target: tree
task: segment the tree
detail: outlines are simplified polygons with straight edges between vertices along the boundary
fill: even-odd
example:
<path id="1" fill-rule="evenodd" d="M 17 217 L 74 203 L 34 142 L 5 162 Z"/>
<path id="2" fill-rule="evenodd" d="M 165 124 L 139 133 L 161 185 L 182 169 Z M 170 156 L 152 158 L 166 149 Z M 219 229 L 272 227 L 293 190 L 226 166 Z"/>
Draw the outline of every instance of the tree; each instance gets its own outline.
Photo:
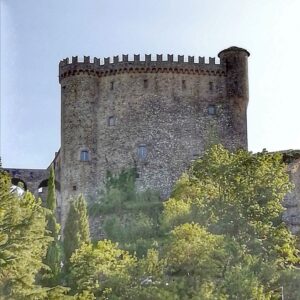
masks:
<path id="1" fill-rule="evenodd" d="M 34 299 L 40 295 L 44 294 L 46 290 L 37 285 L 35 281 L 35 277 L 43 265 L 42 260 L 45 254 L 51 238 L 47 236 L 45 231 L 46 225 L 45 212 L 41 205 L 41 202 L 36 200 L 28 191 L 22 195 L 10 191 L 11 183 L 10 177 L 2 171 L 0 171 L 0 298 L 9 299 Z"/>
<path id="2" fill-rule="evenodd" d="M 47 286 L 54 286 L 60 283 L 61 277 L 61 271 L 62 255 L 61 246 L 58 237 L 60 227 L 56 220 L 56 204 L 55 179 L 55 175 L 53 165 L 51 165 L 49 178 L 48 181 L 48 192 L 46 201 L 47 215 L 47 229 L 50 235 L 53 239 L 48 248 L 46 256 L 44 262 L 47 267 L 43 275 L 42 282 Z"/>
<path id="3" fill-rule="evenodd" d="M 115 244 L 107 240 L 100 241 L 95 245 L 83 243 L 80 248 L 74 252 L 70 260 L 71 264 L 70 269 L 71 282 L 73 282 L 75 292 L 80 293 L 87 291 L 92 292 L 94 296 L 104 299 L 108 296 L 112 299 L 120 299 L 130 284 L 131 278 L 129 270 L 135 265 L 136 259 L 125 251 L 118 248 L 117 244 Z"/>
<path id="4" fill-rule="evenodd" d="M 153 247 L 153 244 L 158 242 L 160 232 L 159 227 L 159 220 L 162 209 L 162 202 L 158 193 L 150 190 L 139 192 L 136 188 L 135 182 L 137 174 L 135 168 L 123 170 L 118 174 L 114 174 L 108 173 L 106 180 L 105 187 L 101 192 L 99 199 L 91 206 L 90 211 L 93 217 L 101 216 L 102 224 L 101 229 L 106 238 L 119 243 L 120 247 L 134 253 L 139 257 L 141 257 L 146 254 L 149 247 Z"/>
<path id="5" fill-rule="evenodd" d="M 171 198 L 164 203 L 163 222 L 166 231 L 186 222 L 195 222 L 212 234 L 224 236 L 226 243 L 225 247 L 229 253 L 228 259 L 224 261 L 225 266 L 222 276 L 221 285 L 223 290 L 231 297 L 267 299 L 278 292 L 280 272 L 300 262 L 296 245 L 296 240 L 282 221 L 282 213 L 284 209 L 282 203 L 284 197 L 291 187 L 286 169 L 280 154 L 270 154 L 265 151 L 261 153 L 253 154 L 243 150 L 231 153 L 220 145 L 216 145 L 207 151 L 202 158 L 196 161 L 188 172 L 183 175 L 177 184 Z"/>
<path id="6" fill-rule="evenodd" d="M 81 194 L 78 198 L 71 202 L 69 211 L 64 230 L 64 243 L 63 241 L 65 258 L 66 267 L 68 268 L 69 262 L 70 262 L 70 258 L 76 249 L 79 249 L 82 244 L 90 242 L 90 237 L 88 216 L 87 209 L 86 201 Z"/>

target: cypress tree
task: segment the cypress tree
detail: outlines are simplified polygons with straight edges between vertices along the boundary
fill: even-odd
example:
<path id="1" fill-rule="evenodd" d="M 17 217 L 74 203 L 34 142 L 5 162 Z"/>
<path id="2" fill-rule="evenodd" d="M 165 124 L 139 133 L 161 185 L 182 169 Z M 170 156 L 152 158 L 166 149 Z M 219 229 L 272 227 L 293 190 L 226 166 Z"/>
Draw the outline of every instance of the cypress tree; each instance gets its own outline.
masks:
<path id="1" fill-rule="evenodd" d="M 55 182 L 55 175 L 53 165 L 51 165 L 49 178 L 48 181 L 48 192 L 47 196 L 46 205 L 49 210 L 54 213 L 56 212 L 56 201 Z"/>
<path id="2" fill-rule="evenodd" d="M 48 286 L 53 286 L 58 284 L 60 279 L 61 271 L 61 251 L 59 242 L 58 238 L 59 228 L 60 227 L 56 220 L 56 203 L 55 180 L 55 175 L 53 166 L 51 166 L 49 179 L 48 180 L 48 192 L 46 202 L 46 206 L 48 210 L 47 219 L 47 229 L 49 233 L 53 240 L 49 246 L 46 257 L 44 262 L 49 268 L 45 275 L 44 273 L 43 280 Z"/>
<path id="3" fill-rule="evenodd" d="M 90 243 L 90 235 L 88 217 L 86 201 L 81 194 L 75 201 L 72 201 L 70 207 L 67 219 L 64 230 L 64 250 L 67 269 L 69 262 L 70 258 L 73 252 L 77 249 L 84 243 Z"/>

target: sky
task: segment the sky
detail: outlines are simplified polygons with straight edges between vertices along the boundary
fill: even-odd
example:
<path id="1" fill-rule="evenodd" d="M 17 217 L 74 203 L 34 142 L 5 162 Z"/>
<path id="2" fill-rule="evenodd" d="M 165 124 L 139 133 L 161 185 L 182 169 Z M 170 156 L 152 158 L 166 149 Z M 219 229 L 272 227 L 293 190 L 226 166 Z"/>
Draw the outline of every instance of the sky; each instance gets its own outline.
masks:
<path id="1" fill-rule="evenodd" d="M 217 56 L 218 52 L 230 46 L 240 46 L 250 51 L 249 64 L 249 83 L 250 99 L 248 109 L 248 140 L 249 150 L 256 152 L 265 148 L 270 151 L 290 149 L 300 149 L 300 101 L 299 97 L 300 45 L 300 0 L 153 0 L 149 1 L 133 0 L 0 0 L 1 9 L 1 154 L 3 167 L 17 168 L 46 168 L 54 157 L 60 146 L 60 87 L 58 81 L 58 62 L 65 57 L 89 55 L 101 58 L 121 54 L 179 54 L 212 57 Z"/>

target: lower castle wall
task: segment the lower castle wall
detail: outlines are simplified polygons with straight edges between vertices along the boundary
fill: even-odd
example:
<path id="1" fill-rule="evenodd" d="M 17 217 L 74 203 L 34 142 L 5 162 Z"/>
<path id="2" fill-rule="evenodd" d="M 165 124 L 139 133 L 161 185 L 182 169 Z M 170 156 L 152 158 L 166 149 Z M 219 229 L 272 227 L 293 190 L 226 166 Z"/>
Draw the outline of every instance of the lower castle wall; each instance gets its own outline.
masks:
<path id="1" fill-rule="evenodd" d="M 287 194 L 284 201 L 284 205 L 286 209 L 283 215 L 283 219 L 290 229 L 293 234 L 300 234 L 300 158 L 288 164 L 288 169 L 290 176 L 291 181 L 295 186 L 291 192 Z"/>

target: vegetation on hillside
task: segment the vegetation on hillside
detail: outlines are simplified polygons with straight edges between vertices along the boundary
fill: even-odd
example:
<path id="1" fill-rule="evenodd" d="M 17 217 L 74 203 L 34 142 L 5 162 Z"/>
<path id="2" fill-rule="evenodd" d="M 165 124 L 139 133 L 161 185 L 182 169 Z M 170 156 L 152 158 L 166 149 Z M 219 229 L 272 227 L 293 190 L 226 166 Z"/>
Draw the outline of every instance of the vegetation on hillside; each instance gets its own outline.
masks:
<path id="1" fill-rule="evenodd" d="M 254 154 L 241 150 L 231 153 L 218 144 L 210 148 L 178 181 L 170 198 L 162 203 L 157 194 L 149 191 L 143 193 L 135 191 L 135 170 L 122 171 L 118 177 L 108 173 L 105 189 L 90 211 L 102 220 L 101 229 L 107 238 L 99 241 L 90 241 L 87 208 L 82 195 L 72 201 L 67 222 L 64 231 L 64 254 L 59 259 L 64 268 L 57 269 L 59 274 L 53 272 L 57 259 L 49 259 L 49 250 L 54 245 L 58 245 L 55 215 L 54 195 L 49 178 L 49 192 L 46 209 L 28 192 L 20 196 L 10 191 L 10 178 L 2 171 L 0 180 L 0 299 L 147 299 L 159 300 L 194 299 L 281 299 L 283 290 L 285 299 L 300 300 L 300 259 L 295 238 L 282 221 L 282 201 L 286 193 L 292 188 L 281 155 L 265 152 Z M 51 271 L 53 276 L 45 277 L 42 269 Z"/>
<path id="2" fill-rule="evenodd" d="M 160 237 L 160 216 L 163 208 L 163 204 L 158 193 L 150 190 L 144 191 L 137 191 L 135 184 L 136 176 L 136 171 L 133 167 L 132 169 L 124 170 L 119 174 L 115 175 L 108 173 L 106 177 L 105 186 L 96 202 L 90 208 L 90 213 L 94 216 L 101 216 L 102 220 L 102 230 L 104 237 L 114 242 L 118 242 L 121 247 L 141 257 L 147 253 L 147 249 L 157 241 Z"/>

